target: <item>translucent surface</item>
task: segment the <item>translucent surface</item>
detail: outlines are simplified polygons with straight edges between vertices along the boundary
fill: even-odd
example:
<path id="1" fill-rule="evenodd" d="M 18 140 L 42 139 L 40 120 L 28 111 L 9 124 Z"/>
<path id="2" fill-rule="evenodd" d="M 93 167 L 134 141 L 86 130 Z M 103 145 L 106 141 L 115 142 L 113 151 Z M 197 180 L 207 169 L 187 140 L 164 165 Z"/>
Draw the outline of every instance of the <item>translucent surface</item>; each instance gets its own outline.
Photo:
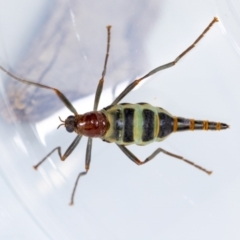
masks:
<path id="1" fill-rule="evenodd" d="M 123 155 L 115 145 L 105 143 L 97 139 L 93 141 L 93 147 L 91 167 L 88 175 L 80 181 L 76 194 L 75 205 L 69 208 L 70 196 L 77 174 L 84 169 L 86 139 L 83 139 L 75 151 L 65 162 L 61 162 L 56 153 L 35 172 L 31 167 L 56 146 L 62 146 L 64 152 L 76 135 L 66 133 L 63 127 L 56 131 L 59 122 L 58 116 L 64 119 L 70 114 L 66 108 L 59 108 L 58 101 L 54 94 L 44 95 L 46 91 L 18 87 L 11 92 L 10 84 L 14 81 L 2 74 L 0 84 L 1 109 L 0 130 L 1 135 L 0 186 L 1 191 L 0 204 L 0 239 L 166 239 L 202 239 L 239 239 L 240 194 L 239 177 L 240 168 L 239 139 L 239 81 L 240 71 L 239 40 L 235 33 L 234 25 L 239 27 L 239 15 L 226 6 L 235 2 L 215 1 L 184 1 L 180 2 L 172 1 L 141 1 L 135 4 L 122 1 L 120 5 L 101 1 L 101 6 L 89 1 L 76 6 L 76 1 L 65 1 L 65 5 L 49 5 L 42 0 L 31 5 L 31 1 L 21 1 L 20 5 L 14 2 L 1 3 L 0 40 L 0 64 L 21 76 L 39 81 L 58 88 L 75 101 L 74 105 L 80 113 L 92 110 L 95 89 L 102 70 L 106 44 L 106 25 L 113 24 L 109 69 L 106 78 L 106 86 L 101 99 L 100 108 L 109 104 L 117 93 L 130 81 L 156 67 L 172 60 L 193 42 L 215 15 L 219 16 L 220 20 L 197 46 L 173 68 L 158 73 L 124 98 L 123 102 L 147 102 L 164 108 L 173 114 L 179 116 L 225 122 L 231 125 L 230 130 L 218 132 L 189 132 L 171 135 L 166 141 L 144 147 L 130 146 L 131 150 L 144 160 L 158 145 L 167 150 L 185 157 L 214 172 L 209 176 L 188 165 L 167 156 L 160 155 L 153 161 L 141 167 L 137 167 Z M 68 31 L 61 36 L 72 35 L 71 43 L 63 41 L 63 45 L 59 45 L 52 41 L 59 32 L 51 31 L 54 27 L 45 28 L 47 12 L 57 17 L 47 23 L 60 30 L 60 26 L 69 26 Z M 39 31 L 46 46 L 35 46 L 33 42 L 39 37 Z M 96 56 L 92 56 L 88 47 L 92 47 Z M 39 51 L 44 53 L 41 57 L 36 56 Z M 62 46 L 62 51 L 53 47 Z M 44 109 L 49 112 L 44 118 Z M 16 92 L 21 88 L 22 94 Z M 129 61 L 124 51 L 128 53 Z"/>

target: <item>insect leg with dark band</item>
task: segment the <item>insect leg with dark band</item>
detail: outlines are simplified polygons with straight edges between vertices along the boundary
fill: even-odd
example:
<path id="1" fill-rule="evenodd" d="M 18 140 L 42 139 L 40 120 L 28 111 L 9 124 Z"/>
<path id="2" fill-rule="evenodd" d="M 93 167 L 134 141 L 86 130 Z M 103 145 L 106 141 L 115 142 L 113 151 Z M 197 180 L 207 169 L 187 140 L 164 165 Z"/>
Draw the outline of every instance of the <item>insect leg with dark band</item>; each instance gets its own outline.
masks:
<path id="1" fill-rule="evenodd" d="M 112 26 L 107 26 L 108 35 L 107 40 L 107 47 L 104 64 L 102 75 L 101 79 L 99 81 L 96 92 L 95 97 L 93 110 L 96 111 L 98 107 L 99 102 L 103 87 L 105 74 L 106 74 L 108 58 L 109 57 L 110 43 L 111 31 L 110 33 L 111 27 Z M 79 179 L 81 178 L 79 177 L 86 175 L 89 169 L 91 160 L 92 141 L 92 138 L 90 137 L 89 136 L 88 140 L 86 152 L 85 161 L 85 167 L 86 171 L 84 172 L 79 173 L 79 174 L 75 182 L 71 197 L 70 205 L 73 205 L 74 201 L 74 197 Z"/>
<path id="2" fill-rule="evenodd" d="M 0 65 L 0 69 L 8 75 L 14 79 L 21 82 L 25 84 L 31 85 L 42 88 L 53 90 L 59 98 L 64 104 L 74 115 L 78 115 L 77 111 L 76 110 L 62 92 L 61 93 L 58 89 L 54 88 L 44 85 L 30 81 L 17 77 L 5 69 L 1 66 Z"/>
<path id="3" fill-rule="evenodd" d="M 61 151 L 61 147 L 59 146 L 55 148 L 46 156 L 39 162 L 35 165 L 33 166 L 37 171 L 37 169 L 51 154 L 57 150 L 58 152 L 58 154 L 61 160 L 64 161 L 73 151 L 79 143 L 82 137 L 82 135 L 77 135 L 73 142 L 71 144 L 65 152 L 63 156 L 62 157 Z"/>
<path id="4" fill-rule="evenodd" d="M 204 37 L 204 34 L 208 32 L 214 23 L 218 22 L 218 18 L 216 17 L 214 17 L 214 18 L 211 22 L 198 38 L 196 39 L 192 45 L 191 45 L 184 51 L 173 61 L 169 63 L 165 64 L 154 69 L 148 73 L 144 76 L 134 81 L 126 87 L 112 103 L 111 105 L 115 105 L 124 97 L 138 84 L 144 79 L 164 69 L 166 69 L 173 66 L 185 55 L 193 48 L 194 48 L 197 43 Z"/>
<path id="5" fill-rule="evenodd" d="M 64 104 L 74 115 L 78 115 L 77 111 L 76 110 L 70 102 L 65 96 L 64 94 L 57 89 L 48 86 L 33 82 L 23 79 L 19 78 L 12 74 L 1 66 L 0 65 L 0 69 L 6 73 L 8 75 L 16 80 L 21 82 L 25 84 L 31 85 L 42 88 L 53 90 L 59 98 Z M 51 154 L 57 150 L 60 158 L 63 161 L 69 156 L 78 144 L 80 141 L 82 136 L 80 135 L 78 135 L 66 151 L 62 157 L 61 152 L 61 147 L 59 146 L 55 148 L 45 157 L 37 164 L 33 166 L 35 170 L 36 169 L 37 169 Z"/>
<path id="6" fill-rule="evenodd" d="M 122 145 L 117 145 L 129 158 L 131 160 L 138 165 L 142 165 L 148 162 L 153 159 L 156 155 L 162 152 L 163 153 L 170 156 L 181 160 L 205 172 L 210 175 L 213 172 L 208 170 L 186 159 L 181 156 L 171 153 L 161 148 L 157 148 L 152 154 L 143 161 L 141 161 L 130 151 L 124 146 Z"/>

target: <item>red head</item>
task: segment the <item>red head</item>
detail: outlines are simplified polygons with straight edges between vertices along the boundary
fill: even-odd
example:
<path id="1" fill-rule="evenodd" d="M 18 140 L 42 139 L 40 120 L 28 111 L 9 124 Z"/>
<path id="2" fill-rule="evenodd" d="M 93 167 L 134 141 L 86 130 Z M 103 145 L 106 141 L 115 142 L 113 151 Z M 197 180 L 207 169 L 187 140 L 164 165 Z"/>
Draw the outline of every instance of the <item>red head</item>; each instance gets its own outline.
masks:
<path id="1" fill-rule="evenodd" d="M 84 135 L 88 137 L 101 137 L 105 134 L 109 127 L 109 123 L 106 117 L 102 112 L 94 111 L 93 112 L 89 112 L 82 115 L 73 116 L 69 116 L 64 122 L 65 127 L 68 132 L 73 132 L 74 130 L 77 134 L 81 135 Z"/>

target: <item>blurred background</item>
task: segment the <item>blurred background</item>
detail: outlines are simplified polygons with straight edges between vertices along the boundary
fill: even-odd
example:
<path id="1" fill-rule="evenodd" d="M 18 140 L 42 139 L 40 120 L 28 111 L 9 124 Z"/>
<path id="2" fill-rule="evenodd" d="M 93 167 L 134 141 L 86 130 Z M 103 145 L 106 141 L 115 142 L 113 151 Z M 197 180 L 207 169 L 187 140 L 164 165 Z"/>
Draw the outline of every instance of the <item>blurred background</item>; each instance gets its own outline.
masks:
<path id="1" fill-rule="evenodd" d="M 143 160 L 159 146 L 188 159 L 214 172 L 210 176 L 176 159 L 159 154 L 154 160 L 143 166 L 137 167 L 113 144 L 108 144 L 94 138 L 93 145 L 91 167 L 88 175 L 80 180 L 76 194 L 74 207 L 68 205 L 74 183 L 78 173 L 84 170 L 86 139 L 82 139 L 80 144 L 65 162 L 61 162 L 56 152 L 35 172 L 32 167 L 55 147 L 60 145 L 64 152 L 76 136 L 68 133 L 62 128 L 55 130 L 60 123 L 58 116 L 64 119 L 71 114 L 63 105 L 53 92 L 22 84 L 0 73 L 0 190 L 0 239 L 177 239 L 239 239 L 240 233 L 238 225 L 240 218 L 240 187 L 239 120 L 240 34 L 240 6 L 236 0 L 205 1 L 158 1 L 154 0 L 128 1 L 34 1 L 26 0 L 18 1 L 0 1 L 0 65 L 7 69 L 17 76 L 60 89 L 72 103 L 80 114 L 92 110 L 95 91 L 103 69 L 107 40 L 106 25 L 112 25 L 110 54 L 104 88 L 99 108 L 109 105 L 118 94 L 131 82 L 156 67 L 172 61 L 195 40 L 216 15 L 221 21 L 214 25 L 198 45 L 175 66 L 152 76 L 126 96 L 122 101 L 131 103 L 146 102 L 165 109 L 174 115 L 198 119 L 224 122 L 230 125 L 230 129 L 219 132 L 189 132 L 174 134 L 163 142 L 143 147 L 129 146 L 130 150 Z"/>

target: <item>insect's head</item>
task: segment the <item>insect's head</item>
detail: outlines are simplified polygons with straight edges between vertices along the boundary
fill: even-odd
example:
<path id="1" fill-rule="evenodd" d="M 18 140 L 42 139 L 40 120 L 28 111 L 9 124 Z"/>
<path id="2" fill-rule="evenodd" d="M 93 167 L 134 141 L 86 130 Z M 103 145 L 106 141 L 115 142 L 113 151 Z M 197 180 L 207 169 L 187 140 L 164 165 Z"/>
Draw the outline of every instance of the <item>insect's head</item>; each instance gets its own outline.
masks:
<path id="1" fill-rule="evenodd" d="M 58 128 L 63 125 L 64 125 L 67 131 L 69 132 L 73 132 L 75 128 L 75 116 L 71 115 L 72 116 L 68 116 L 64 122 L 59 116 L 59 118 L 62 123 L 62 124 L 59 125 Z"/>

